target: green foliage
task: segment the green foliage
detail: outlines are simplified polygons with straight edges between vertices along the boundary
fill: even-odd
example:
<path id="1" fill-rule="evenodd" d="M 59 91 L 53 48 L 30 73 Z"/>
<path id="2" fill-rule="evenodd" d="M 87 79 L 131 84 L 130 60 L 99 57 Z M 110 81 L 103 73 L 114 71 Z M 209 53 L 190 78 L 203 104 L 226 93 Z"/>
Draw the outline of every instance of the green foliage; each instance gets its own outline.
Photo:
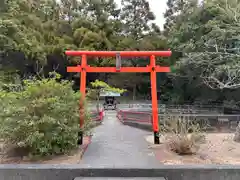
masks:
<path id="1" fill-rule="evenodd" d="M 149 3 L 145 0 L 140 1 L 132 0 L 122 0 L 123 10 L 123 11 L 121 14 L 121 18 L 125 21 L 124 26 L 125 24 L 125 29 L 126 33 L 128 33 L 133 36 L 133 38 L 138 40 L 144 36 L 144 32 L 152 30 L 148 23 L 152 23 L 151 20 L 152 22 L 155 18 L 155 16 L 151 11 L 149 5 Z"/>
<path id="2" fill-rule="evenodd" d="M 237 5 L 237 1 L 233 0 L 227 1 L 220 0 L 222 1 L 206 1 L 201 5 L 196 5 L 189 8 L 185 10 L 181 17 L 184 21 L 184 23 L 178 24 L 172 29 L 173 38 L 170 39 L 170 42 L 174 48 L 185 53 L 184 58 L 179 62 L 182 64 L 181 68 L 189 68 L 190 65 L 193 71 L 195 71 L 197 67 L 200 73 L 206 73 L 206 76 L 210 76 L 217 71 L 221 70 L 222 65 L 231 65 L 238 61 L 238 56 L 234 56 L 234 53 L 230 53 L 229 50 L 230 50 L 229 45 L 239 39 L 238 35 L 240 31 L 239 32 L 239 27 L 240 9 Z M 190 14 L 192 11 L 191 15 L 184 19 L 182 18 L 186 17 L 186 14 Z M 230 13 L 234 11 L 236 14 Z"/>
<path id="3" fill-rule="evenodd" d="M 56 70 L 66 77 L 67 58 L 63 55 L 65 50 L 138 50 L 161 50 L 166 48 L 166 38 L 162 37 L 158 26 L 152 22 L 155 17 L 151 10 L 147 1 L 140 1 L 124 0 L 121 10 L 113 0 L 86 0 L 82 1 L 74 0 L 44 0 L 40 1 L 26 0 L 9 0 L 4 2 L 0 9 L 0 52 L 3 52 L 5 60 L 11 68 L 17 69 L 22 77 L 39 74 L 40 71 L 45 74 Z M 137 93 L 138 89 L 138 83 L 142 86 L 149 86 L 149 75 L 145 75 L 132 73 L 131 78 L 127 78 L 127 74 L 124 75 L 125 82 L 119 81 L 122 76 L 114 75 L 109 75 L 114 82 L 114 86 L 122 87 L 125 83 L 128 89 Z M 89 64 L 92 66 L 112 66 L 116 63 L 113 58 L 89 58 Z M 148 64 L 148 60 L 140 58 L 130 58 L 123 62 L 125 66 L 140 66 Z M 80 58 L 69 58 L 71 64 L 76 64 L 80 62 Z M 11 53 L 20 52 L 24 56 L 10 56 Z M 72 75 L 68 74 L 67 78 Z M 0 58 L 0 65 L 2 63 Z"/>
<path id="4" fill-rule="evenodd" d="M 194 0 L 186 0 L 182 1 L 176 0 L 168 0 L 168 4 L 169 8 L 165 15 L 166 19 L 166 34 L 168 37 L 168 43 L 173 52 L 172 62 L 175 62 L 175 72 L 171 74 L 172 87 L 174 87 L 174 94 L 181 94 L 183 101 L 189 101 L 193 102 L 197 99 L 203 101 L 207 100 L 216 101 L 221 103 L 225 100 L 229 100 L 234 99 L 239 102 L 238 97 L 234 97 L 230 95 L 230 90 L 235 89 L 236 93 L 239 93 L 240 76 L 239 75 L 239 47 L 238 42 L 240 42 L 239 37 L 239 25 L 240 9 L 238 0 L 218 0 L 205 0 L 200 3 Z"/>
<path id="5" fill-rule="evenodd" d="M 43 69 L 43 75 L 56 70 L 69 80 L 73 76 L 65 73 L 68 63 L 63 51 L 68 49 L 77 50 L 165 50 L 170 48 L 173 52 L 172 58 L 157 58 L 158 65 L 174 66 L 175 71 L 160 79 L 159 84 L 161 95 L 167 103 L 193 102 L 199 99 L 204 102 L 208 99 L 215 101 L 233 100 L 240 101 L 237 95 L 240 87 L 239 68 L 239 8 L 239 0 L 204 0 L 200 2 L 196 0 L 167 0 L 168 9 L 164 15 L 166 19 L 164 31 L 160 31 L 159 27 L 153 22 L 155 18 L 147 0 L 122 0 L 121 8 L 117 6 L 114 0 L 86 0 L 82 1 L 74 0 L 44 0 L 40 1 L 32 0 L 9 0 L 3 2 L 0 6 L 0 66 L 2 65 L 5 71 L 8 66 L 17 71 L 23 80 L 27 76 L 38 74 Z M 126 88 L 133 94 L 133 98 L 143 92 L 145 96 L 149 91 L 150 83 L 149 74 L 131 73 L 118 73 L 116 74 L 108 74 L 108 82 L 114 86 Z M 124 58 L 122 66 L 146 66 L 149 62 L 149 58 Z M 94 66 L 115 66 L 114 58 L 89 58 L 89 65 Z M 79 64 L 80 58 L 69 58 L 71 64 Z M 234 98 L 227 89 L 235 89 Z M 97 75 L 97 79 L 105 79 Z M 22 55 L 15 55 L 16 51 Z"/>
<path id="6" fill-rule="evenodd" d="M 97 109 L 99 106 L 100 92 L 105 91 L 115 92 L 118 93 L 122 94 L 122 93 L 126 92 L 126 89 L 122 89 L 110 86 L 110 85 L 105 82 L 98 80 L 93 81 L 95 82 L 91 82 L 92 89 L 88 89 L 87 97 L 90 99 L 94 99 L 98 101 L 97 104 Z"/>
<path id="7" fill-rule="evenodd" d="M 105 91 L 108 91 L 120 93 L 123 93 L 127 90 L 123 89 L 112 87 L 106 83 L 102 81 L 98 80 L 93 81 L 95 82 L 91 82 L 91 86 L 94 88 L 101 89 Z"/>
<path id="8" fill-rule="evenodd" d="M 77 141 L 79 129 L 79 105 L 80 93 L 75 93 L 72 89 L 72 84 L 68 81 L 59 81 L 59 74 L 54 77 L 55 78 L 38 80 L 36 79 L 24 81 L 24 91 L 12 92 L 0 91 L 1 106 L 0 119 L 0 134 L 7 144 L 13 145 L 19 148 L 24 148 L 28 149 L 28 155 L 35 156 L 43 156 L 66 153 L 77 147 Z M 91 123 L 90 123 L 87 112 L 85 112 L 85 126 L 81 131 L 86 132 L 89 128 Z"/>

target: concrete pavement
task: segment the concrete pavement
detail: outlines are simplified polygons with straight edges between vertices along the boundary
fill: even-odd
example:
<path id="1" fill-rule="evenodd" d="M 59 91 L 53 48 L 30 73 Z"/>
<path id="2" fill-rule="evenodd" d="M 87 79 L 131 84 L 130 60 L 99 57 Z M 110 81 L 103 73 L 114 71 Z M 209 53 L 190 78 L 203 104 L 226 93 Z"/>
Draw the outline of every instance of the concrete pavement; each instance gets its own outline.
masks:
<path id="1" fill-rule="evenodd" d="M 94 129 L 92 141 L 85 153 L 81 162 L 81 166 L 91 168 L 127 168 L 125 167 L 134 168 L 151 168 L 158 167 L 160 164 L 155 157 L 154 153 L 149 149 L 148 150 L 148 145 L 144 137 L 150 134 L 149 132 L 139 129 L 127 126 L 120 123 L 116 117 L 116 111 L 106 111 L 103 123 L 99 126 Z"/>

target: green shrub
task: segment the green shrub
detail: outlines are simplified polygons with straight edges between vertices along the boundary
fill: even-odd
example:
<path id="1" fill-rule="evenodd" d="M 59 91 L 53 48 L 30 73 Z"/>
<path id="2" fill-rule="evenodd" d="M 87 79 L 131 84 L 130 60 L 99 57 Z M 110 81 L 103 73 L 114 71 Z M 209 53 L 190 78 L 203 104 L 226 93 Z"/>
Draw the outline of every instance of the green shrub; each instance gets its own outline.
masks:
<path id="1" fill-rule="evenodd" d="M 79 127 L 79 105 L 80 93 L 75 93 L 72 89 L 72 84 L 68 81 L 61 81 L 55 77 L 56 78 L 37 80 L 28 80 L 24 81 L 24 90 L 19 92 L 14 92 L 0 91 L 1 110 L 0 113 L 0 132 L 1 138 L 5 141 L 7 145 L 13 145 L 18 148 L 23 148 L 28 150 L 27 155 L 34 156 L 44 156 L 67 153 L 77 147 L 77 142 Z M 85 127 L 80 131 L 87 132 L 91 126 L 88 114 L 85 110 Z"/>

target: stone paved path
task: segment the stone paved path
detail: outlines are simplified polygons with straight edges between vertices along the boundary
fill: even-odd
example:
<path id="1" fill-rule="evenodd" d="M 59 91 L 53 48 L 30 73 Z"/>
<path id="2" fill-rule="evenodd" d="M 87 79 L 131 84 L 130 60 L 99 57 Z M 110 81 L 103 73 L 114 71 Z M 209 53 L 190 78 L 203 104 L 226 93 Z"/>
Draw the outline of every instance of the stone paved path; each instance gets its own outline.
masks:
<path id="1" fill-rule="evenodd" d="M 93 137 L 92 142 L 87 149 L 80 164 L 85 167 L 96 168 L 140 168 L 152 168 L 156 167 L 160 164 L 155 157 L 153 152 L 148 148 L 148 144 L 144 138 L 145 136 L 150 134 L 149 132 L 138 129 L 121 124 L 116 117 L 116 111 L 106 111 L 106 114 L 104 118 L 103 124 L 95 128 Z"/>

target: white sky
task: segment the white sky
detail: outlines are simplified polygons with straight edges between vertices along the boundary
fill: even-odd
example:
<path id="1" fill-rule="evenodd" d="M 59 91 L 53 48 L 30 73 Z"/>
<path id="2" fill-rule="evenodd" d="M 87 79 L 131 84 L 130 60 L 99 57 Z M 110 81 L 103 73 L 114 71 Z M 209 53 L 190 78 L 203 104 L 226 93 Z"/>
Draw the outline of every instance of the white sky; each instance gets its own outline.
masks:
<path id="1" fill-rule="evenodd" d="M 160 26 L 161 29 L 163 29 L 163 25 L 165 21 L 164 16 L 163 18 L 163 13 L 166 11 L 167 5 L 166 6 L 167 0 L 147 0 L 149 3 L 151 9 L 155 15 L 156 17 L 155 23 Z M 121 0 L 115 0 L 117 4 L 121 5 Z"/>

